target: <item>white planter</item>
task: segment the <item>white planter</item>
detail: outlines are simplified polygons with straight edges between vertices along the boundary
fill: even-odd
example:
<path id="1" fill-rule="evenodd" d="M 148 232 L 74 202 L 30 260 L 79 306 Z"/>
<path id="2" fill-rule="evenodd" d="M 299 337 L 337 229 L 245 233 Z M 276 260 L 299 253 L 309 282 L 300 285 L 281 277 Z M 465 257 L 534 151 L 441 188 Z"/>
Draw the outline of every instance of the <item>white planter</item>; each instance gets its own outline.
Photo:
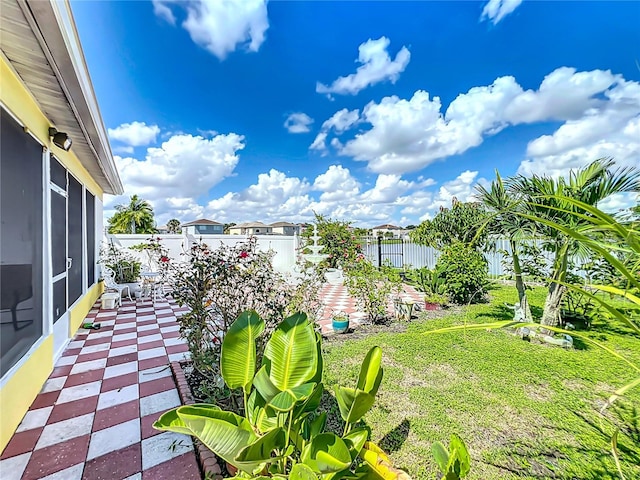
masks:
<path id="1" fill-rule="evenodd" d="M 343 284 L 344 280 L 343 274 L 341 269 L 335 269 L 329 268 L 325 273 L 325 278 L 328 283 L 332 285 L 336 285 Z"/>

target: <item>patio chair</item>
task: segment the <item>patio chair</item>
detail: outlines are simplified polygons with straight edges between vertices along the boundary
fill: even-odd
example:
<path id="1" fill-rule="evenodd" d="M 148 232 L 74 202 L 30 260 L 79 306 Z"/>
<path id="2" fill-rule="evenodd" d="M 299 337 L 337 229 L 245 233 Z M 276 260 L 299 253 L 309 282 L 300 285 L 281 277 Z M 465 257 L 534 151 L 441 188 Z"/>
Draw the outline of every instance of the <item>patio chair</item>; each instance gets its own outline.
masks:
<path id="1" fill-rule="evenodd" d="M 117 302 L 120 307 L 121 303 L 122 292 L 126 290 L 127 295 L 130 301 L 132 300 L 130 293 L 130 289 L 128 285 L 118 284 L 115 280 L 115 272 L 110 268 L 106 266 L 102 266 L 102 276 L 104 280 L 105 288 L 109 290 L 115 290 L 119 293 L 118 302 Z"/>

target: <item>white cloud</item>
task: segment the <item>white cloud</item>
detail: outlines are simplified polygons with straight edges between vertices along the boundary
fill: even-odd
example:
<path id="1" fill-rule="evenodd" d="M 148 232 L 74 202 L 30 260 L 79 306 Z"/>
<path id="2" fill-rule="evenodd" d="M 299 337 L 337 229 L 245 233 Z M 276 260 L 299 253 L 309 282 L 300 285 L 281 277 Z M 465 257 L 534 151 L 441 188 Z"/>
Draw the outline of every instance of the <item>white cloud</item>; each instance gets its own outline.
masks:
<path id="1" fill-rule="evenodd" d="M 355 198 L 360 192 L 360 183 L 351 175 L 350 170 L 339 165 L 331 165 L 325 173 L 317 176 L 313 184 L 313 190 L 321 191 L 320 200 L 324 202 L 341 201 L 346 201 Z"/>
<path id="2" fill-rule="evenodd" d="M 327 132 L 321 131 L 316 137 L 312 143 L 309 148 L 313 150 L 325 150 L 326 148 L 326 143 L 325 143 L 327 136 Z"/>
<path id="3" fill-rule="evenodd" d="M 134 152 L 134 147 L 132 146 L 118 146 L 113 148 L 113 151 L 117 153 L 128 154 L 133 154 Z"/>
<path id="4" fill-rule="evenodd" d="M 108 133 L 111 138 L 118 140 L 130 146 L 144 146 L 155 142 L 157 136 L 160 132 L 160 128 L 156 125 L 148 125 L 144 122 L 133 121 L 135 122 L 122 124 L 114 129 L 109 128 Z"/>
<path id="5" fill-rule="evenodd" d="M 316 92 L 326 94 L 356 95 L 360 91 L 372 85 L 385 81 L 395 83 L 410 61 L 410 51 L 403 46 L 392 61 L 387 49 L 391 41 L 384 36 L 376 40 L 370 39 L 359 46 L 358 62 L 362 64 L 353 74 L 337 78 L 330 86 L 318 82 L 316 86 Z"/>
<path id="6" fill-rule="evenodd" d="M 506 16 L 514 11 L 522 2 L 522 0 L 489 0 L 482 11 L 481 20 L 490 20 L 494 25 L 498 23 Z"/>
<path id="7" fill-rule="evenodd" d="M 333 129 L 338 134 L 342 133 L 358 123 L 359 119 L 359 110 L 349 110 L 345 108 L 338 111 L 323 123 L 321 130 L 309 148 L 313 150 L 318 150 L 322 151 L 326 150 L 326 141 L 328 133 Z M 332 146 L 337 149 L 341 149 L 342 145 L 335 137 L 331 142 Z"/>
<path id="8" fill-rule="evenodd" d="M 289 133 L 305 133 L 310 131 L 309 126 L 315 121 L 306 114 L 301 112 L 293 113 L 288 116 L 284 123 L 284 127 L 287 129 Z"/>
<path id="9" fill-rule="evenodd" d="M 175 17 L 170 5 L 179 10 L 186 9 L 186 19 L 182 22 L 182 26 L 190 35 L 193 41 L 213 54 L 221 60 L 239 47 L 243 47 L 252 52 L 257 52 L 265 39 L 265 33 L 269 26 L 266 0 L 194 0 L 187 2 L 176 0 L 153 0 L 155 14 L 175 25 Z"/>
<path id="10" fill-rule="evenodd" d="M 419 90 L 408 100 L 392 96 L 366 105 L 359 119 L 347 121 L 345 129 L 357 124 L 369 124 L 371 128 L 365 129 L 343 144 L 329 140 L 330 129 L 324 129 L 314 143 L 313 149 L 326 149 L 328 142 L 341 154 L 366 162 L 372 172 L 387 174 L 400 174 L 421 169 L 438 160 L 462 153 L 481 144 L 485 138 L 513 125 L 553 121 L 565 122 L 554 135 L 542 137 L 530 144 L 527 163 L 542 157 L 567 152 L 569 147 L 582 148 L 593 145 L 593 152 L 576 152 L 596 159 L 596 150 L 614 149 L 608 155 L 624 158 L 636 158 L 638 142 L 633 139 L 638 128 L 635 118 L 640 114 L 640 84 L 624 80 L 622 76 L 599 70 L 578 73 L 574 68 L 561 67 L 547 75 L 536 90 L 524 90 L 512 76 L 499 77 L 491 85 L 474 87 L 456 97 L 444 112 L 439 97 L 431 97 L 428 92 Z M 565 170 L 571 166 L 568 160 L 559 161 L 554 165 Z M 341 110 L 332 117 L 341 118 L 346 110 Z"/>

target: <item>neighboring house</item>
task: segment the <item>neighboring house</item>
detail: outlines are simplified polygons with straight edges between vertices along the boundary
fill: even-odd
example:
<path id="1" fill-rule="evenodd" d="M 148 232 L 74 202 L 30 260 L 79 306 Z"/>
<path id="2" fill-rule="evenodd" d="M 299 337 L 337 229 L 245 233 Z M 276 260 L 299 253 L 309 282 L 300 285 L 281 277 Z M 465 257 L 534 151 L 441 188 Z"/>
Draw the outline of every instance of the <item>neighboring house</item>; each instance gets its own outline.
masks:
<path id="1" fill-rule="evenodd" d="M 396 226 L 389 224 L 384 224 L 372 228 L 372 236 L 377 237 L 381 236 L 383 237 L 387 237 L 391 236 L 395 238 L 399 238 L 407 235 L 408 231 L 401 227 Z"/>
<path id="2" fill-rule="evenodd" d="M 194 221 L 182 224 L 182 233 L 187 234 L 195 235 L 214 234 L 224 234 L 224 224 L 214 221 L 206 219 L 200 219 Z"/>
<path id="3" fill-rule="evenodd" d="M 249 222 L 247 223 L 238 224 L 229 228 L 229 233 L 235 235 L 257 235 L 272 234 L 272 227 L 261 222 Z"/>
<path id="4" fill-rule="evenodd" d="M 168 227 L 165 225 L 160 225 L 162 226 L 157 226 L 156 229 L 158 234 L 168 234 Z"/>
<path id="5" fill-rule="evenodd" d="M 295 224 L 286 222 L 277 222 L 270 225 L 272 228 L 272 234 L 287 235 L 291 236 L 300 234 L 300 225 Z"/>
<path id="6" fill-rule="evenodd" d="M 123 187 L 117 171 L 84 59 L 68 1 L 2 0 L 0 11 L 0 139 L 0 294 L 0 452 L 4 448 L 53 369 L 55 363 L 102 291 L 97 263 L 103 228 L 103 194 L 123 194 Z"/>

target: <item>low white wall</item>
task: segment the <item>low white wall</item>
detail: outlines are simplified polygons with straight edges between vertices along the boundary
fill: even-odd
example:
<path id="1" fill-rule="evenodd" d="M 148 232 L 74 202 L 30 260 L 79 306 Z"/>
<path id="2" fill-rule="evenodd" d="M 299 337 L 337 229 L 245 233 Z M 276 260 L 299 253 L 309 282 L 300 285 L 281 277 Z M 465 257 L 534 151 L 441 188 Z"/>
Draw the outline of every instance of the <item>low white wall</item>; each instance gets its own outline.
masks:
<path id="1" fill-rule="evenodd" d="M 160 238 L 163 245 L 168 249 L 171 260 L 175 262 L 181 262 L 185 260 L 183 253 L 188 251 L 194 243 L 204 242 L 213 250 L 222 244 L 233 245 L 247 240 L 247 236 L 235 235 L 200 235 L 196 236 L 189 234 L 155 234 L 153 238 Z M 259 251 L 275 250 L 273 261 L 274 269 L 282 273 L 289 273 L 293 271 L 296 260 L 299 237 L 293 236 L 257 235 L 257 247 Z M 147 241 L 151 236 L 144 234 L 118 234 L 114 235 L 106 234 L 103 242 L 114 244 L 117 248 L 128 248 Z M 144 252 L 131 251 L 143 264 L 148 263 L 148 258 Z"/>

